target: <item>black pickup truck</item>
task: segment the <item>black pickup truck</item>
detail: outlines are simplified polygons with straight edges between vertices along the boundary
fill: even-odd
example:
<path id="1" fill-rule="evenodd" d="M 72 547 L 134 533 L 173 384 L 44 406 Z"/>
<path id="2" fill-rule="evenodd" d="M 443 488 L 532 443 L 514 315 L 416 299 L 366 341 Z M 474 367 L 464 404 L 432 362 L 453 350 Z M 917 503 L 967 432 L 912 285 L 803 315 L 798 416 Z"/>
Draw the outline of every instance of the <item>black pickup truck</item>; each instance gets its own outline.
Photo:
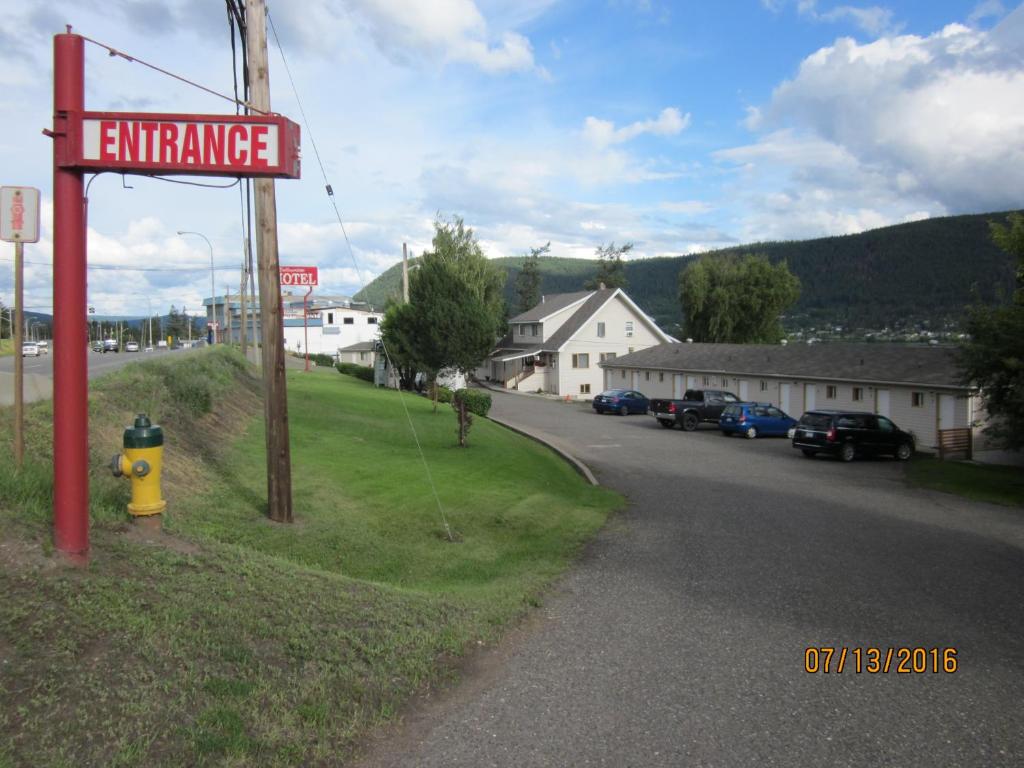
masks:
<path id="1" fill-rule="evenodd" d="M 737 396 L 727 391 L 709 390 L 686 390 L 683 400 L 653 399 L 649 401 L 649 414 L 655 418 L 662 427 L 671 428 L 678 423 L 684 431 L 694 431 L 701 422 L 717 424 L 723 410 L 729 404 L 741 402 Z"/>

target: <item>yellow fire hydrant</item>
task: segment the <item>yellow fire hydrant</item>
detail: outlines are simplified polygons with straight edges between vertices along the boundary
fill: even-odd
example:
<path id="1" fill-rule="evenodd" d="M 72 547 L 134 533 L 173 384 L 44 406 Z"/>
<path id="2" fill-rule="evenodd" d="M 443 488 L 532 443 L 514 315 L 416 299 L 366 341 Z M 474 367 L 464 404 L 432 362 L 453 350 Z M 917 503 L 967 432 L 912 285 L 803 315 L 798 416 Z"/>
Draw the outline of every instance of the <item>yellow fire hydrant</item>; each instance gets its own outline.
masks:
<path id="1" fill-rule="evenodd" d="M 163 433 L 160 425 L 153 425 L 145 414 L 138 414 L 133 426 L 125 429 L 123 439 L 124 452 L 113 457 L 110 467 L 115 477 L 127 476 L 131 477 L 131 501 L 128 505 L 129 513 L 135 517 L 145 517 L 161 514 L 166 508 L 166 501 L 162 499 L 160 481 L 163 445 Z"/>

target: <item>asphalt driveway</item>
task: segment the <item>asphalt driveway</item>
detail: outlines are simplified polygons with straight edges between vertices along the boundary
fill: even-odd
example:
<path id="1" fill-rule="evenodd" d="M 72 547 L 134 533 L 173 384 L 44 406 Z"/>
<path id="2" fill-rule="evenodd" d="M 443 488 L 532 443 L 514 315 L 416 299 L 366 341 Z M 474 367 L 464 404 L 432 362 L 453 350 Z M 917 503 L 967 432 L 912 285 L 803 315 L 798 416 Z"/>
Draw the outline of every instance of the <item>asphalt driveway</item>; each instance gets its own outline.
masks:
<path id="1" fill-rule="evenodd" d="M 603 484 L 623 492 L 629 500 L 528 624 L 494 652 L 482 655 L 461 685 L 418 707 L 401 727 L 390 729 L 369 749 L 364 766 L 1018 766 L 1024 761 L 1024 512 L 906 487 L 900 464 L 886 459 L 845 464 L 823 458 L 806 459 L 785 440 L 725 438 L 712 429 L 689 433 L 660 429 L 649 416 L 597 416 L 581 405 L 494 392 L 494 415 L 551 437 L 587 463 Z M 956 672 L 897 673 L 894 660 L 888 673 L 807 674 L 804 669 L 807 646 L 854 649 L 956 648 Z"/>

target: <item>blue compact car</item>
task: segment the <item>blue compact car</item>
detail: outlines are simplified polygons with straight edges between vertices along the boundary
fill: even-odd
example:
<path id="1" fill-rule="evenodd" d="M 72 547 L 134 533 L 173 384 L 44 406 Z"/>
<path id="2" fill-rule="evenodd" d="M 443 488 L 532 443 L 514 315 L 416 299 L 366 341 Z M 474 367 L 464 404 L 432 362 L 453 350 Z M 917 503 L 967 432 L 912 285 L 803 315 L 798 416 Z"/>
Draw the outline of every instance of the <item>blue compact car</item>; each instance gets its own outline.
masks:
<path id="1" fill-rule="evenodd" d="M 719 420 L 719 427 L 724 435 L 741 434 L 751 439 L 764 435 L 788 436 L 797 423 L 797 420 L 789 416 L 771 404 L 765 403 L 741 403 L 729 405 L 725 408 Z"/>
<path id="2" fill-rule="evenodd" d="M 647 414 L 649 399 L 637 391 L 622 389 L 614 389 L 603 392 L 593 398 L 592 405 L 593 409 L 599 414 L 608 412 L 617 413 L 623 416 L 633 413 Z"/>

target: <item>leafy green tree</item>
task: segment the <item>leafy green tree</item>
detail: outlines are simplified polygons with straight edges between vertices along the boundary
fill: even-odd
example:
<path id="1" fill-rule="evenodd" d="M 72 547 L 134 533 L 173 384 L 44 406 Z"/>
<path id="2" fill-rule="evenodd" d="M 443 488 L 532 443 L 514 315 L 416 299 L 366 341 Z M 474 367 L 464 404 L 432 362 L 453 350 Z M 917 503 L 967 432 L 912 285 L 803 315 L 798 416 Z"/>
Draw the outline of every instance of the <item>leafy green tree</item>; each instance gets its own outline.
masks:
<path id="1" fill-rule="evenodd" d="M 682 306 L 685 333 L 695 341 L 725 343 L 775 343 L 783 336 L 779 316 L 797 301 L 800 291 L 800 282 L 783 261 L 773 266 L 765 257 L 746 256 L 741 258 L 704 257 L 690 264 L 679 276 L 679 298 Z"/>
<path id="2" fill-rule="evenodd" d="M 1016 284 L 1012 299 L 1007 305 L 993 307 L 978 304 L 969 310 L 966 328 L 970 339 L 960 347 L 958 358 L 963 382 L 980 388 L 989 420 L 985 432 L 1006 448 L 1017 450 L 1024 448 L 1024 214 L 1014 213 L 1009 215 L 1007 225 L 994 222 L 990 224 L 993 241 L 1006 252 L 1017 259 Z"/>
<path id="3" fill-rule="evenodd" d="M 516 277 L 516 285 L 515 289 L 518 300 L 518 313 L 524 313 L 539 303 L 541 295 L 540 290 L 541 284 L 540 257 L 550 251 L 550 241 L 543 246 L 531 248 L 529 256 L 525 257 L 521 269 Z"/>
<path id="4" fill-rule="evenodd" d="M 411 275 L 409 309 L 398 312 L 396 325 L 404 334 L 410 358 L 432 381 L 442 369 L 453 369 L 465 375 L 474 370 L 489 353 L 503 328 L 504 308 L 503 289 L 506 276 L 486 258 L 471 228 L 466 228 L 461 218 L 455 218 L 449 222 L 436 221 L 432 252 L 423 253 L 418 269 Z M 459 444 L 464 447 L 470 421 L 467 410 L 459 409 Z"/>
<path id="5" fill-rule="evenodd" d="M 596 290 L 603 284 L 607 289 L 625 288 L 628 282 L 625 275 L 624 263 L 621 258 L 633 249 L 633 243 L 629 242 L 617 247 L 614 242 L 600 246 L 594 251 L 599 261 L 597 274 L 583 285 L 586 290 Z"/>
<path id="6" fill-rule="evenodd" d="M 416 373 L 424 368 L 423 364 L 418 360 L 416 352 L 416 319 L 412 305 L 398 302 L 387 305 L 380 329 L 381 337 L 389 363 L 395 368 L 398 374 L 400 388 L 410 390 L 414 387 Z"/>

